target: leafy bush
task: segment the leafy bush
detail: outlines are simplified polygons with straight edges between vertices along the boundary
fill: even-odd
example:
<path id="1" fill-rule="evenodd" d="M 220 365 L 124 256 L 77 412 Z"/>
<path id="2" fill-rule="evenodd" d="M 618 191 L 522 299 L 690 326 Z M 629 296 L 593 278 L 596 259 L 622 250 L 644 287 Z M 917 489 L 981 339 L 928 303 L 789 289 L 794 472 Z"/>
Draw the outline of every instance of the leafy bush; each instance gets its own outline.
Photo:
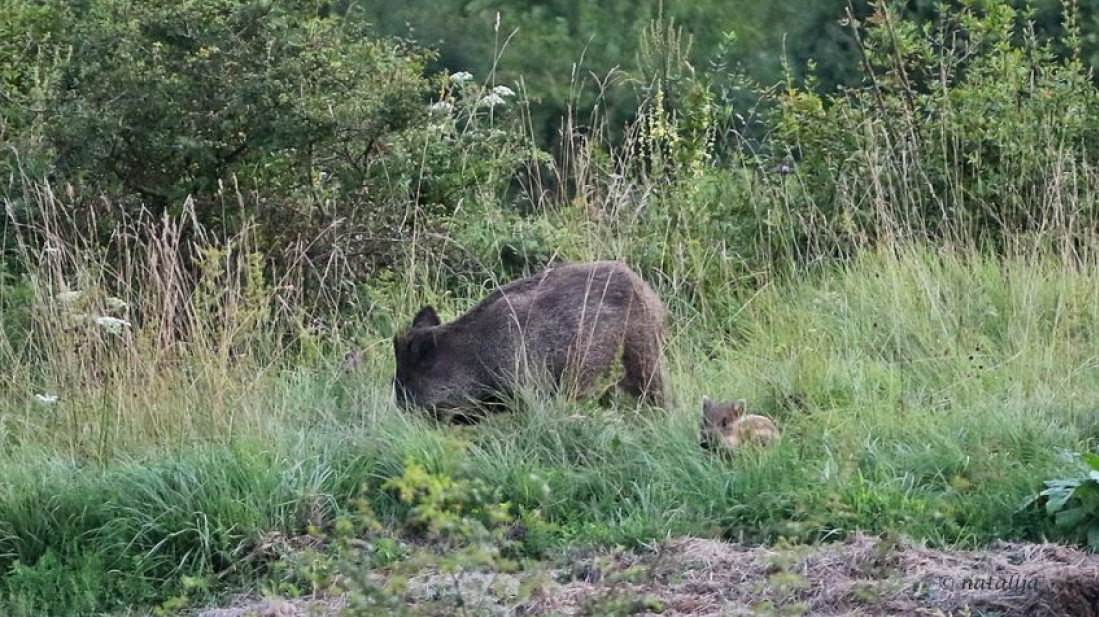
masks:
<path id="1" fill-rule="evenodd" d="M 410 610 L 406 596 L 414 577 L 434 579 L 429 605 L 441 614 L 478 608 L 476 592 L 468 597 L 469 579 L 492 579 L 499 573 L 521 569 L 526 556 L 539 556 L 552 535 L 561 531 L 543 520 L 539 511 L 521 509 L 500 499 L 501 488 L 491 488 L 474 473 L 451 475 L 444 470 L 431 471 L 414 458 L 408 458 L 402 472 L 382 483 L 379 491 L 363 490 L 363 498 L 355 500 L 353 510 L 338 517 L 330 529 L 310 528 L 310 538 L 315 547 L 286 553 L 285 560 L 274 568 L 283 573 L 270 586 L 274 592 L 295 595 L 301 592 L 348 594 L 347 614 L 436 614 L 429 609 Z M 396 498 L 396 528 L 386 526 L 375 514 L 370 502 L 384 496 Z M 463 454 L 453 441 L 444 444 L 443 458 L 452 458 Z"/>
<path id="2" fill-rule="evenodd" d="M 778 164 L 788 157 L 796 160 L 796 178 L 784 181 L 788 209 L 802 246 L 812 237 L 828 237 L 830 246 L 842 251 L 858 245 L 902 237 L 933 237 L 956 241 L 973 240 L 1003 247 L 1009 233 L 1049 231 L 1058 239 L 1096 224 L 1094 169 L 1095 147 L 1099 142 L 1099 93 L 1079 57 L 1080 35 L 1073 8 L 1066 7 L 1064 33 L 1046 40 L 1036 36 L 1029 11 L 1015 10 L 1007 0 L 963 1 L 958 12 L 940 11 L 932 23 L 908 18 L 891 3 L 879 2 L 869 19 L 849 23 L 863 55 L 862 84 L 825 97 L 814 93 L 812 79 L 803 88 L 790 84 L 772 96 L 777 108 L 769 151 Z M 1057 56 L 1056 48 L 1071 50 L 1067 56 Z"/>
<path id="3" fill-rule="evenodd" d="M 1092 550 L 1099 551 L 1099 454 L 1082 454 L 1080 458 L 1088 474 L 1084 477 L 1043 482 L 1046 488 L 1024 505 L 1024 509 L 1041 505 L 1045 513 L 1052 518 L 1056 526 L 1075 540 L 1085 542 Z"/>
<path id="4" fill-rule="evenodd" d="M 225 236 L 254 219 L 259 222 L 260 248 L 293 259 L 325 263 L 335 254 L 358 278 L 396 260 L 406 235 L 424 221 L 416 212 L 421 206 L 427 223 L 455 212 L 463 202 L 498 198 L 530 151 L 505 118 L 499 92 L 485 93 L 465 81 L 423 75 L 432 54 L 403 41 L 376 37 L 362 20 L 303 1 L 273 3 L 256 0 L 190 0 L 186 2 L 100 0 L 66 8 L 12 10 L 34 37 L 37 56 L 53 70 L 51 80 L 26 67 L 27 52 L 0 59 L 0 73 L 21 106 L 39 105 L 33 114 L 25 110 L 8 129 L 15 152 L 4 161 L 10 172 L 27 180 L 9 192 L 18 224 L 36 224 L 42 174 L 65 186 L 71 220 L 82 234 L 109 235 L 119 221 L 148 209 L 181 213 L 188 202 L 197 221 Z M 430 98 L 442 95 L 445 104 L 429 105 Z"/>

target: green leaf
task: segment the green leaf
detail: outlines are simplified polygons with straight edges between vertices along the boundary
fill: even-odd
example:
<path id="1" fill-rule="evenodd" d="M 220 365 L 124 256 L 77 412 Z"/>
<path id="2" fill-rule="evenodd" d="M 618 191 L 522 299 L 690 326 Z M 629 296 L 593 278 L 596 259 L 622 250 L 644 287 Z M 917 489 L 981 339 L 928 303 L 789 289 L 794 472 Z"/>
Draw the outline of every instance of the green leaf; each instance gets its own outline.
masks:
<path id="1" fill-rule="evenodd" d="M 1062 487 L 1049 488 L 1041 493 L 1049 499 L 1046 503 L 1046 510 L 1048 514 L 1054 514 L 1061 510 L 1072 496 L 1075 487 Z"/>
<path id="2" fill-rule="evenodd" d="M 1099 481 L 1091 480 L 1085 480 L 1080 483 L 1073 492 L 1073 497 L 1083 503 L 1091 503 L 1099 508 Z"/>
<path id="3" fill-rule="evenodd" d="M 1039 495 L 1034 495 L 1026 499 L 1020 506 L 1016 511 L 1016 513 L 1021 513 L 1031 508 L 1037 504 L 1043 497 L 1040 493 Z"/>
<path id="4" fill-rule="evenodd" d="M 1068 480 L 1055 480 L 1047 481 L 1044 483 L 1047 488 L 1042 494 L 1064 489 L 1073 490 L 1085 480 L 1079 479 L 1070 479 Z"/>
<path id="5" fill-rule="evenodd" d="M 1081 460 L 1091 468 L 1094 472 L 1099 472 L 1099 454 L 1089 453 L 1085 453 L 1080 456 Z"/>
<path id="6" fill-rule="evenodd" d="M 1093 508 L 1082 506 L 1078 506 L 1058 512 L 1055 516 L 1055 522 L 1057 526 L 1064 527 L 1077 527 L 1089 519 L 1093 513 Z"/>

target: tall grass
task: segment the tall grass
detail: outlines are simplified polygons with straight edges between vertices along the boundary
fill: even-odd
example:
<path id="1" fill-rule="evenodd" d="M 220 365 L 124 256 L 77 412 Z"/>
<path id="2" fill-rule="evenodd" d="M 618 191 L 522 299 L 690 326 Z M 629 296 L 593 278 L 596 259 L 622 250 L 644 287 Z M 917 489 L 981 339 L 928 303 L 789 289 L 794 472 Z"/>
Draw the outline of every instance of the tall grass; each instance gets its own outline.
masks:
<path id="1" fill-rule="evenodd" d="M 18 257 L 28 272 L 20 289 L 30 300 L 7 299 L 7 309 L 22 317 L 13 329 L 0 332 L 0 364 L 9 376 L 0 387 L 7 438 L 48 448 L 78 460 L 107 461 L 117 455 L 208 440 L 232 440 L 235 436 L 265 434 L 265 427 L 277 423 L 282 410 L 253 404 L 259 384 L 294 363 L 309 362 L 321 347 L 316 324 L 304 313 L 299 274 L 294 268 L 272 281 L 249 229 L 230 237 L 218 237 L 195 221 L 189 201 L 179 215 L 155 218 L 147 214 L 123 221 L 102 244 L 80 230 L 97 230 L 96 211 L 74 211 L 48 185 L 38 185 L 31 196 L 39 211 L 36 227 L 18 229 Z M 339 340 L 338 332 L 324 344 Z"/>
<path id="2" fill-rule="evenodd" d="M 162 401 L 161 412 L 238 416 L 231 435 L 213 434 L 185 443 L 193 422 L 167 422 L 162 444 L 131 442 L 105 459 L 75 459 L 61 445 L 69 440 L 35 431 L 9 432 L 0 468 L 0 558 L 5 562 L 7 593 L 17 614 L 98 610 L 114 601 L 155 600 L 171 593 L 183 576 L 224 573 L 220 581 L 245 579 L 281 551 L 270 532 L 293 536 L 311 524 L 323 526 L 365 486 L 365 494 L 385 518 L 401 512 L 380 487 L 412 457 L 435 473 L 483 480 L 516 506 L 539 510 L 561 541 L 636 543 L 677 533 L 711 535 L 753 541 L 837 539 L 855 530 L 903 533 L 936 544 L 970 546 L 1001 538 L 1032 538 L 1046 528 L 1014 511 L 1040 480 L 1070 468 L 1064 453 L 1099 443 L 1099 415 L 1085 402 L 1099 397 L 1099 377 L 1092 348 L 1099 330 L 1094 269 L 1066 268 L 1057 258 L 1000 258 L 908 248 L 865 254 L 853 262 L 754 291 L 728 290 L 741 309 L 727 336 L 680 336 L 671 356 L 676 408 L 660 416 L 529 394 L 518 413 L 498 415 L 475 427 L 438 426 L 396 409 L 391 402 L 386 346 L 367 354 L 364 373 L 346 376 L 307 366 L 259 373 L 240 397 Z M 778 448 L 725 459 L 698 448 L 701 396 L 747 398 L 754 410 L 774 416 L 786 435 Z M 117 421 L 147 422 L 150 412 L 140 404 L 116 404 Z M 75 586 L 55 605 L 50 594 L 82 576 L 96 584 Z M 700 332 L 721 332 L 721 324 L 695 322 Z"/>

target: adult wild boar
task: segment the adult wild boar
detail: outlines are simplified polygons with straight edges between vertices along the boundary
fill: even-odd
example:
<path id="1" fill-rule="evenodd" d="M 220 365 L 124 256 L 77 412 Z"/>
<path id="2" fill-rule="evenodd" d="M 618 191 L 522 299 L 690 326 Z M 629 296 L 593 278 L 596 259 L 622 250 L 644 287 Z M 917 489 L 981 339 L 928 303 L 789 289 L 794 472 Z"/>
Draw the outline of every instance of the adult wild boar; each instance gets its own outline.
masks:
<path id="1" fill-rule="evenodd" d="M 423 307 L 415 316 L 409 329 L 393 337 L 396 368 L 394 387 L 397 401 L 403 408 L 418 407 L 434 411 L 437 417 L 464 418 L 467 411 L 507 393 L 531 375 L 546 375 L 555 387 L 573 388 L 576 394 L 587 392 L 609 374 L 619 361 L 623 373 L 617 384 L 628 394 L 657 406 L 664 405 L 665 379 L 661 361 L 667 312 L 656 293 L 634 272 L 622 262 L 602 261 L 555 266 L 533 276 L 512 282 L 493 292 L 469 312 L 448 324 L 442 324 L 432 306 Z"/>

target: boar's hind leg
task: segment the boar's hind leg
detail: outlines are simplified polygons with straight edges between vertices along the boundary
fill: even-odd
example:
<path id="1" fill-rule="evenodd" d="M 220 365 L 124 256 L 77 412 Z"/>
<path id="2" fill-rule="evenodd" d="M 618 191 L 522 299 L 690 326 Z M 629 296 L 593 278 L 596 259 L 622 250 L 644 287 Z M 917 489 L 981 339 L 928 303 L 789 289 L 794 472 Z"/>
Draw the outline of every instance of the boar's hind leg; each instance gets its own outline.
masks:
<path id="1" fill-rule="evenodd" d="M 661 347 L 659 338 L 650 332 L 628 334 L 623 345 L 623 361 L 624 375 L 619 385 L 630 395 L 649 404 L 662 408 L 665 403 L 665 387 L 663 370 L 661 366 Z"/>

